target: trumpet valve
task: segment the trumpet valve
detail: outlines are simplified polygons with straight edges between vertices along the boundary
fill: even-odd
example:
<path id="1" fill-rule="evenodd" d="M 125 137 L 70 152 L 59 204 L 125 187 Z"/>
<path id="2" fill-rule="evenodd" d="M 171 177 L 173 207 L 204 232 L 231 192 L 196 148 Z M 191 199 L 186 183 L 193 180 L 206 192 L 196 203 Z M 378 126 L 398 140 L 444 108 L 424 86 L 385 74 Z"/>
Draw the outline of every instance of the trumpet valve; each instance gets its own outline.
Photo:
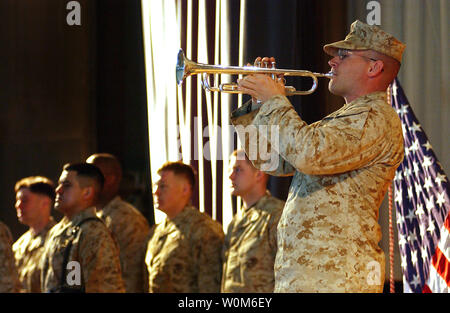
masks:
<path id="1" fill-rule="evenodd" d="M 271 63 L 271 68 L 274 69 L 276 68 L 276 62 L 274 61 L 272 62 Z M 277 78 L 276 74 L 272 73 L 274 74 L 271 74 L 272 79 L 274 80 L 278 79 Z"/>

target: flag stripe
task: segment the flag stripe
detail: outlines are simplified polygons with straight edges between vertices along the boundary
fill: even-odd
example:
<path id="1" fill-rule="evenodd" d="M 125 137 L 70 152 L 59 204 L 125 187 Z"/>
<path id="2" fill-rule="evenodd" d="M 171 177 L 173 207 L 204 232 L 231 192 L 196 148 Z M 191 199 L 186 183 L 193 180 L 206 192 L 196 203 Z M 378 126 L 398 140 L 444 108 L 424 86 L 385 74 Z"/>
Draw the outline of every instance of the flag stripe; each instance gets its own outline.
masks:
<path id="1" fill-rule="evenodd" d="M 394 200 L 396 209 L 400 256 L 403 274 L 404 292 L 449 292 L 448 278 L 450 270 L 448 266 L 450 238 L 450 221 L 447 217 L 450 210 L 450 187 L 449 180 L 438 160 L 426 135 L 412 109 L 399 82 L 396 78 L 391 87 L 390 100 L 393 107 L 397 112 L 402 123 L 402 127 L 404 143 L 404 160 L 397 170 L 394 179 Z"/>
<path id="2" fill-rule="evenodd" d="M 448 293 L 450 292 L 450 288 L 447 284 L 437 272 L 433 266 L 430 266 L 430 274 L 426 284 L 425 284 L 422 292 L 425 293 Z"/>
<path id="3" fill-rule="evenodd" d="M 447 260 L 450 260 L 450 214 L 449 214 L 446 219 L 445 225 L 442 227 L 441 232 L 441 239 L 438 245 L 438 249 L 439 248 L 441 252 Z"/>
<path id="4" fill-rule="evenodd" d="M 449 278 L 450 272 L 450 266 L 449 261 L 442 252 L 439 248 L 437 248 L 436 249 L 435 254 L 433 257 L 432 265 L 443 280 L 447 285 L 448 286 L 450 286 L 450 276 Z"/>
<path id="5" fill-rule="evenodd" d="M 428 285 L 426 284 L 425 284 L 423 289 L 423 293 L 432 293 L 432 292 Z"/>
<path id="6" fill-rule="evenodd" d="M 450 212 L 447 216 L 446 220 L 445 221 L 444 226 L 449 234 L 450 232 Z"/>

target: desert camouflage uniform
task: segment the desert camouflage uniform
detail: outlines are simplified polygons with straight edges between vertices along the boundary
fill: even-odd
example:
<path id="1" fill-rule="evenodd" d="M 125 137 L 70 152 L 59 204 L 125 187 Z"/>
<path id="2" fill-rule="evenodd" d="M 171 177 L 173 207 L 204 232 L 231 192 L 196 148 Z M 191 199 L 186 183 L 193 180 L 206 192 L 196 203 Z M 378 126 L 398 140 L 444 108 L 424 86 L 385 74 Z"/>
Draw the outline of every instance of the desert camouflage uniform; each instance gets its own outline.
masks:
<path id="1" fill-rule="evenodd" d="M 97 216 L 103 220 L 108 228 L 112 233 L 117 242 L 119 247 L 122 275 L 125 285 L 126 292 L 147 292 L 148 288 L 145 278 L 145 254 L 149 231 L 149 226 L 147 220 L 137 209 L 127 202 L 123 201 L 118 195 L 101 210 L 97 211 Z"/>
<path id="2" fill-rule="evenodd" d="M 224 262 L 221 292 L 245 292 L 249 293 L 258 292 L 273 292 L 274 288 L 274 264 L 277 247 L 277 226 L 284 206 L 284 202 L 274 197 L 268 192 L 249 208 L 242 208 L 241 213 L 237 213 L 229 225 L 224 243 Z"/>
<path id="3" fill-rule="evenodd" d="M 224 236 L 221 225 L 212 219 L 206 214 L 200 212 L 194 207 L 188 206 L 173 219 L 167 219 L 157 226 L 152 237 L 149 242 L 146 257 L 146 262 L 149 274 L 149 291 L 154 293 L 161 292 L 195 293 L 200 292 L 216 293 L 220 291 L 221 271 L 222 266 L 221 259 L 221 252 Z"/>
<path id="4" fill-rule="evenodd" d="M 377 246 L 381 238 L 381 230 L 377 222 L 379 206 L 403 156 L 403 141 L 401 123 L 394 109 L 386 102 L 386 92 L 375 92 L 356 99 L 320 121 L 307 125 L 298 115 L 285 96 L 275 96 L 264 103 L 260 109 L 248 113 L 247 107 L 243 107 L 233 113 L 232 123 L 236 125 L 278 125 L 279 139 L 278 153 L 279 157 L 278 167 L 269 174 L 276 175 L 294 175 L 287 200 L 278 227 L 278 250 L 275 263 L 275 292 L 381 292 L 383 288 L 385 261 L 383 251 Z M 245 147 L 246 151 L 254 149 L 258 142 L 251 142 Z M 259 169 L 264 162 L 257 160 L 252 163 Z M 264 138 L 271 138 L 271 134 L 266 132 Z M 241 142 L 245 139 L 240 134 Z"/>
<path id="5" fill-rule="evenodd" d="M 41 293 L 41 285 L 40 276 L 41 278 L 40 260 L 42 256 L 47 235 L 49 231 L 56 223 L 54 219 L 51 216 L 49 221 L 45 227 L 38 234 L 34 234 L 31 229 L 24 233 L 13 245 L 12 249 L 14 253 L 15 263 L 19 273 L 19 277 L 21 284 L 22 292 L 26 292 Z"/>
<path id="6" fill-rule="evenodd" d="M 0 293 L 15 292 L 19 292 L 20 288 L 20 284 L 17 271 L 14 260 L 14 258 L 11 247 L 12 245 L 12 236 L 8 227 L 4 223 L 0 222 Z"/>
<path id="7" fill-rule="evenodd" d="M 110 232 L 104 224 L 99 220 L 97 221 L 88 221 L 81 225 L 73 243 L 68 262 L 77 261 L 80 265 L 82 274 L 81 277 L 85 287 L 85 292 L 124 292 L 125 289 L 121 274 L 119 255 L 118 248 Z M 50 230 L 44 249 L 44 253 L 41 260 L 42 264 L 41 288 L 43 292 L 47 292 L 59 286 L 65 249 L 75 225 L 85 219 L 95 217 L 95 208 L 91 207 L 77 214 L 70 219 L 65 217 Z"/>

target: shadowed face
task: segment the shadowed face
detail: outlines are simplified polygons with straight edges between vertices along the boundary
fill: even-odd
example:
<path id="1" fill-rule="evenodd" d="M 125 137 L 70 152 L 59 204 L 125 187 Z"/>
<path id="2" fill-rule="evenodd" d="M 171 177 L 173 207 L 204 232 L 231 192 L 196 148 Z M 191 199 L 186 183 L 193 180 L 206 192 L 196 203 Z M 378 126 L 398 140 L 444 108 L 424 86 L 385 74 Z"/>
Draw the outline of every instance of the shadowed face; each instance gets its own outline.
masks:
<path id="1" fill-rule="evenodd" d="M 173 215 L 185 206 L 189 198 L 190 192 L 187 188 L 190 188 L 188 183 L 186 179 L 182 177 L 176 175 L 171 171 L 161 171 L 159 174 L 160 178 L 156 183 L 156 190 L 154 194 L 155 204 L 157 208 L 165 213 L 170 216 Z"/>
<path id="2" fill-rule="evenodd" d="M 40 194 L 31 192 L 28 188 L 21 188 L 16 194 L 16 200 L 15 205 L 17 216 L 19 220 L 22 224 L 28 225 L 32 225 L 38 221 L 42 215 L 44 209 L 47 209 L 48 203 L 52 201 L 47 196 Z"/>
<path id="3" fill-rule="evenodd" d="M 230 159 L 229 170 L 229 177 L 231 184 L 231 191 L 232 195 L 237 196 L 244 196 L 250 192 L 254 187 L 257 183 L 257 171 L 245 160 L 238 160 L 236 155 L 232 155 Z"/>
<path id="4" fill-rule="evenodd" d="M 59 179 L 58 185 L 56 189 L 55 208 L 56 209 L 64 214 L 72 212 L 74 208 L 80 207 L 81 203 L 82 193 L 82 189 L 77 178 L 77 173 L 74 171 L 63 171 Z"/>

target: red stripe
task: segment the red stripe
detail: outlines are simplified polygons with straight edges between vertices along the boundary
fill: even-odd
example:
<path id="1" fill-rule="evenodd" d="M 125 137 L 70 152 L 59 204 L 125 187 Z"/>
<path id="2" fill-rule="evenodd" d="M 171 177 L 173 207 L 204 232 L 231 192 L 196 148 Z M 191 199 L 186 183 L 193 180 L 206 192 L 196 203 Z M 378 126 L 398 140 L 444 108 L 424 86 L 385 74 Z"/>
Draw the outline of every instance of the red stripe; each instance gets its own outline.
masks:
<path id="1" fill-rule="evenodd" d="M 445 221 L 444 226 L 450 234 L 450 210 L 447 216 Z"/>
<path id="2" fill-rule="evenodd" d="M 432 264 L 435 268 L 436 270 L 449 287 L 450 287 L 450 265 L 449 260 L 447 260 L 445 256 L 439 248 L 438 246 L 435 251 L 435 253 L 433 257 Z M 449 220 L 448 217 L 447 220 Z"/>
<path id="3" fill-rule="evenodd" d="M 422 293 L 432 293 L 432 292 L 428 285 L 426 283 L 423 288 Z"/>

